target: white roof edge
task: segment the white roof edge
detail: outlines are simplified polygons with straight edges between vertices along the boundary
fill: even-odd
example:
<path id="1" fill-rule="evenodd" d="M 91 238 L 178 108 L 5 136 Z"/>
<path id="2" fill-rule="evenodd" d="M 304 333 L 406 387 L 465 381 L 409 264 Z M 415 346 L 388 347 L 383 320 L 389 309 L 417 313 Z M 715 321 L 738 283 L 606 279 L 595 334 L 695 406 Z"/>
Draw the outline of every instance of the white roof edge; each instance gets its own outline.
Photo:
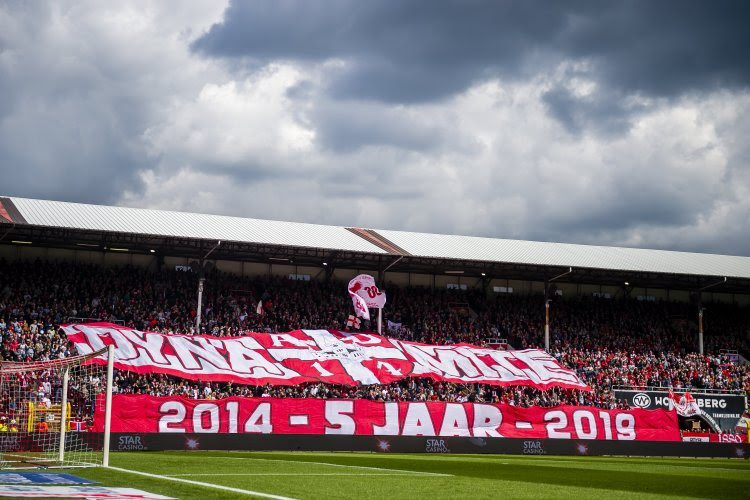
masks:
<path id="1" fill-rule="evenodd" d="M 224 215 L 99 205 L 13 197 L 8 197 L 28 223 L 33 225 L 192 238 L 244 242 L 386 254 L 384 250 L 343 227 L 310 223 L 278 221 Z M 496 262 L 623 271 L 742 278 L 750 279 L 750 257 L 669 250 L 535 241 L 374 229 L 377 233 L 415 257 L 425 257 L 483 262 Z"/>

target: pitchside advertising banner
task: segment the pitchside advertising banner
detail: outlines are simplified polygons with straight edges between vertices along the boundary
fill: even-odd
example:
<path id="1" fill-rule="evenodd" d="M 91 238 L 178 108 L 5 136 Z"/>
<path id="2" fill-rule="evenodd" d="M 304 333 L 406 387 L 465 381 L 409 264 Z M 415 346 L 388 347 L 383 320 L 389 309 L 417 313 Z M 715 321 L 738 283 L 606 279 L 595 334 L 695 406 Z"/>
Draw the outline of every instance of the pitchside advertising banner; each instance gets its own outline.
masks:
<path id="1" fill-rule="evenodd" d="M 502 404 L 427 402 L 380 402 L 365 400 L 328 400 L 308 398 L 247 398 L 235 397 L 218 400 L 195 400 L 178 397 L 159 397 L 144 395 L 114 395 L 113 400 L 111 431 L 117 433 L 192 433 L 351 435 L 448 437 L 452 436 L 545 439 L 574 439 L 628 441 L 642 440 L 680 441 L 676 412 L 663 410 L 607 410 L 591 407 L 564 406 L 549 408 L 523 408 Z M 94 421 L 101 427 L 103 412 L 98 404 L 99 413 Z"/>
<path id="2" fill-rule="evenodd" d="M 542 350 L 499 351 L 467 344 L 431 345 L 401 341 L 373 334 L 320 330 L 300 330 L 277 334 L 249 333 L 240 337 L 216 337 L 204 335 L 171 335 L 144 332 L 111 324 L 67 325 L 62 327 L 80 354 L 90 354 L 111 344 L 115 346 L 115 368 L 142 373 L 165 373 L 192 380 L 233 382 L 256 385 L 294 385 L 307 382 L 320 382 L 349 385 L 387 384 L 408 377 L 419 377 L 459 383 L 481 383 L 499 386 L 530 386 L 542 389 L 557 387 L 584 390 L 591 390 L 573 371 L 564 367 Z M 95 358 L 93 362 L 105 364 L 106 358 Z"/>
<path id="3" fill-rule="evenodd" d="M 722 430 L 729 432 L 734 432 L 735 426 L 746 407 L 746 400 L 744 395 L 724 394 L 710 394 L 690 391 L 699 408 L 713 418 Z M 656 409 L 663 409 L 672 410 L 674 406 L 668 395 L 668 392 L 654 391 L 620 390 L 616 388 L 614 392 L 617 399 L 625 399 L 631 407 L 651 410 Z"/>

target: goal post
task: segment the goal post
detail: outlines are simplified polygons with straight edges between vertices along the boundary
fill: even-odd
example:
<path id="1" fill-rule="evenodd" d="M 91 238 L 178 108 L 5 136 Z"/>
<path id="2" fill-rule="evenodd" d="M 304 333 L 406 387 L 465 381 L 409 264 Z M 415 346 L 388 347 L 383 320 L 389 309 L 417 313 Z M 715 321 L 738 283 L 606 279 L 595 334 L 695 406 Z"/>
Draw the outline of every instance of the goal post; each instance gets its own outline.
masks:
<path id="1" fill-rule="evenodd" d="M 95 415 L 110 415 L 112 387 L 113 345 L 99 351 L 85 355 L 40 362 L 16 362 L 0 361 L 0 469 L 45 467 L 78 467 L 107 466 L 109 456 L 109 425 L 94 422 Z"/>

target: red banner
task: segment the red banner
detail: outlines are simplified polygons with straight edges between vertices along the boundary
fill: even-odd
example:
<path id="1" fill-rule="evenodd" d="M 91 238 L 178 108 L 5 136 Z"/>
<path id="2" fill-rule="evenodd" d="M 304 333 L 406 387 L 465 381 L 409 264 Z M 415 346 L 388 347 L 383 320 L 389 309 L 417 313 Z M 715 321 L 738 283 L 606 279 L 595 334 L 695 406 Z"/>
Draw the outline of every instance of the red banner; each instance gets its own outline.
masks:
<path id="1" fill-rule="evenodd" d="M 194 380 L 231 382 L 256 385 L 295 385 L 306 382 L 320 382 L 349 385 L 387 384 L 407 377 L 420 377 L 460 383 L 480 383 L 499 386 L 530 386 L 542 389 L 553 387 L 590 390 L 574 371 L 562 366 L 546 352 L 536 349 L 502 351 L 465 344 L 431 345 L 402 341 L 373 334 L 322 330 L 300 330 L 277 334 L 249 333 L 241 337 L 216 337 L 204 335 L 171 335 L 145 332 L 104 323 L 81 325 L 67 325 L 62 327 L 81 355 L 99 350 L 112 343 L 115 347 L 115 368 L 142 373 L 164 373 Z M 105 358 L 95 358 L 94 362 L 105 363 Z"/>
<path id="2" fill-rule="evenodd" d="M 111 428 L 112 432 L 212 433 L 313 434 L 408 436 L 459 436 L 484 437 L 680 441 L 676 412 L 664 410 L 607 410 L 591 407 L 562 406 L 550 408 L 522 408 L 504 404 L 428 402 L 379 402 L 367 400 L 339 400 L 280 398 L 247 398 L 235 397 L 218 400 L 195 400 L 178 397 L 157 397 L 145 395 L 114 395 Z M 103 412 L 97 404 L 96 427 L 102 428 Z"/>
<path id="3" fill-rule="evenodd" d="M 710 442 L 733 443 L 744 443 L 748 442 L 748 437 L 746 434 L 738 433 L 725 433 L 691 432 L 682 432 L 682 442 Z"/>

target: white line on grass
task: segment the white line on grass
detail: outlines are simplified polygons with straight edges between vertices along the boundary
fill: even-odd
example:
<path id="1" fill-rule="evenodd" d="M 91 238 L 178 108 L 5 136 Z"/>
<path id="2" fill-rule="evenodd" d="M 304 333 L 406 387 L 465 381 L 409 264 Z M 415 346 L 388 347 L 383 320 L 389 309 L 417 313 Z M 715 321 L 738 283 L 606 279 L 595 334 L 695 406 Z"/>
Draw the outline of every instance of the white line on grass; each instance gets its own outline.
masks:
<path id="1" fill-rule="evenodd" d="M 412 477 L 416 476 L 413 472 L 403 472 L 387 473 L 387 472 L 375 474 L 371 473 L 344 472 L 338 473 L 311 473 L 302 472 L 298 473 L 200 473 L 170 474 L 165 477 L 178 477 L 209 476 L 336 476 L 340 477 L 353 476 L 367 476 L 371 477 L 392 476 L 405 476 Z M 423 473 L 415 477 L 429 477 L 430 473 Z"/>
<path id="2" fill-rule="evenodd" d="M 186 479 L 176 477 L 166 476 L 139 471 L 110 466 L 109 469 L 159 479 L 184 483 L 236 493 L 280 500 L 296 500 L 289 497 L 282 496 L 225 486 Z"/>
<path id="3" fill-rule="evenodd" d="M 299 464 L 310 464 L 336 467 L 351 468 L 382 471 L 407 473 L 415 475 L 441 476 L 446 477 L 452 477 L 452 474 L 436 473 L 430 472 L 414 471 L 397 469 L 383 468 L 367 466 L 349 465 L 331 463 L 296 460 L 270 459 L 266 458 L 244 457 L 229 457 L 223 456 L 222 458 L 233 460 L 245 460 L 264 461 L 279 462 Z"/>

